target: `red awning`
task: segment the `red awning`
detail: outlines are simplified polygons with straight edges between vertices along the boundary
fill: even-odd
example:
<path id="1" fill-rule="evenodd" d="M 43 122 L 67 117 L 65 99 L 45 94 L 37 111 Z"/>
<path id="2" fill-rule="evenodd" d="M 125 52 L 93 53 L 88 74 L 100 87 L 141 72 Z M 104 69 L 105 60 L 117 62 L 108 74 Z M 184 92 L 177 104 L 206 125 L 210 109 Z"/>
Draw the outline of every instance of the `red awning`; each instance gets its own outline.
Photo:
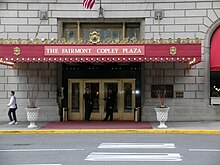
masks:
<path id="1" fill-rule="evenodd" d="M 0 44 L 0 61 L 9 62 L 13 62 L 17 63 L 22 62 L 64 62 L 68 63 L 75 62 L 186 62 L 190 64 L 195 64 L 201 61 L 201 43 L 190 43 L 184 44 L 180 43 L 168 44 L 157 44 Z"/>
<path id="2" fill-rule="evenodd" d="M 212 35 L 211 43 L 210 64 L 210 70 L 213 71 L 220 71 L 220 51 L 219 47 L 220 43 L 220 26 L 215 32 L 213 36 Z"/>

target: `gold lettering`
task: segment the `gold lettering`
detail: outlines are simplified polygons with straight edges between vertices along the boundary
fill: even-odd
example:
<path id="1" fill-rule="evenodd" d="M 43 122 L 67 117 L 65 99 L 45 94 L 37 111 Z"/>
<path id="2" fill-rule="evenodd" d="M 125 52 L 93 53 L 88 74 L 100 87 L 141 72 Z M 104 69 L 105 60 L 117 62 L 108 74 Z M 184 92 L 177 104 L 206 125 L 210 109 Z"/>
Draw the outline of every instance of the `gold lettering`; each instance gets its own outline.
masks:
<path id="1" fill-rule="evenodd" d="M 123 53 L 128 54 L 137 54 L 142 53 L 141 49 L 139 48 L 128 48 L 130 49 L 126 48 L 123 48 Z"/>
<path id="2" fill-rule="evenodd" d="M 120 49 L 112 48 L 99 48 L 101 49 L 97 49 L 97 53 L 102 54 L 115 54 L 113 53 L 117 54 L 119 50 Z"/>
<path id="3" fill-rule="evenodd" d="M 62 54 L 86 54 L 84 53 L 88 54 L 91 53 L 91 49 L 79 49 L 81 48 L 75 49 L 68 49 L 62 48 L 64 49 L 61 49 Z"/>

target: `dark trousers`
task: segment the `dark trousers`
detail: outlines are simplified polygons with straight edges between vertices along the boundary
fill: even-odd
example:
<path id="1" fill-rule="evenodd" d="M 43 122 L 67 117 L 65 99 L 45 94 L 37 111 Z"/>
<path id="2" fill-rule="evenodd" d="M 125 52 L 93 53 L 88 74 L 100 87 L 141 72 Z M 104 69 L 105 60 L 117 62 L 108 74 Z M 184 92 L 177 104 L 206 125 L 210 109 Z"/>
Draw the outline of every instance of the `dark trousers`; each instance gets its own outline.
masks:
<path id="1" fill-rule="evenodd" d="M 8 112 L 8 114 L 10 121 L 13 121 L 14 118 L 14 121 L 17 122 L 16 113 L 16 109 L 14 108 L 10 108 Z M 14 116 L 13 117 L 13 119 L 12 119 L 12 115 Z M 13 114 L 11 115 L 11 113 Z"/>
<path id="2" fill-rule="evenodd" d="M 86 107 L 85 110 L 85 120 L 88 121 L 90 120 L 91 112 L 92 112 L 91 107 Z"/>
<path id="3" fill-rule="evenodd" d="M 104 120 L 105 121 L 107 121 L 110 116 L 110 121 L 113 121 L 113 109 L 111 108 L 112 109 L 109 108 L 107 109 L 106 110 L 106 116 Z"/>

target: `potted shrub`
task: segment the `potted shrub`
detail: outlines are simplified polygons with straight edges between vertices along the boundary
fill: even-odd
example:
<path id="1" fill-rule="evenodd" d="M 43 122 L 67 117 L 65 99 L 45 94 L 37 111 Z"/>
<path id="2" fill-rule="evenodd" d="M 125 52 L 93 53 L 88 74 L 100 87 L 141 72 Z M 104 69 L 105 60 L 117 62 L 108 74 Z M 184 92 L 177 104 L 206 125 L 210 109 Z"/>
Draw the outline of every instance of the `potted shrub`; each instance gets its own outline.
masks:
<path id="1" fill-rule="evenodd" d="M 29 103 L 30 103 L 26 109 L 25 107 L 27 114 L 27 120 L 31 123 L 28 126 L 28 128 L 35 128 L 38 126 L 35 123 L 38 119 L 40 107 L 39 109 L 36 105 L 36 101 L 38 94 L 38 90 L 39 92 L 37 84 L 32 84 L 28 86 L 28 95 Z"/>
<path id="2" fill-rule="evenodd" d="M 170 108 L 165 105 L 165 102 L 166 90 L 164 86 L 161 86 L 160 89 L 156 90 L 156 94 L 159 100 L 160 104 L 161 105 L 159 105 L 155 108 L 154 108 L 156 112 L 157 121 L 161 122 L 159 123 L 161 124 L 157 127 L 159 128 L 167 128 L 167 126 L 165 124 L 166 120 L 167 122 L 168 117 L 168 113 Z"/>

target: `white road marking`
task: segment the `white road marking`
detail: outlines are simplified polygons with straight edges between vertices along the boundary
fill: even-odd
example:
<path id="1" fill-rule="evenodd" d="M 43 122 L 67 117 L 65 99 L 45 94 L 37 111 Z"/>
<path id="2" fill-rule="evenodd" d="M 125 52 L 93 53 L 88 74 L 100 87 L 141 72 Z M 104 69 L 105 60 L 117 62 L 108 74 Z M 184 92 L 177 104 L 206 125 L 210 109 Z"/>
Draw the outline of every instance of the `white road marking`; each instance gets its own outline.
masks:
<path id="1" fill-rule="evenodd" d="M 100 148 L 152 148 L 150 149 L 155 148 L 164 148 L 162 149 L 167 148 L 165 149 L 170 148 L 175 148 L 175 145 L 172 143 L 102 143 L 97 147 Z"/>
<path id="2" fill-rule="evenodd" d="M 61 164 L 15 164 L 18 165 L 63 165 Z"/>
<path id="3" fill-rule="evenodd" d="M 189 151 L 193 151 L 202 152 L 220 152 L 220 149 L 189 149 Z"/>
<path id="4" fill-rule="evenodd" d="M 18 165 L 63 165 L 61 164 L 15 164 Z"/>
<path id="5" fill-rule="evenodd" d="M 178 153 L 111 153 L 95 152 L 91 152 L 93 153 L 89 154 L 85 160 L 90 161 L 182 161 L 181 155 Z"/>
<path id="6" fill-rule="evenodd" d="M 34 152 L 49 151 L 81 151 L 85 149 L 17 149 L 15 150 L 0 150 L 0 152 Z"/>

